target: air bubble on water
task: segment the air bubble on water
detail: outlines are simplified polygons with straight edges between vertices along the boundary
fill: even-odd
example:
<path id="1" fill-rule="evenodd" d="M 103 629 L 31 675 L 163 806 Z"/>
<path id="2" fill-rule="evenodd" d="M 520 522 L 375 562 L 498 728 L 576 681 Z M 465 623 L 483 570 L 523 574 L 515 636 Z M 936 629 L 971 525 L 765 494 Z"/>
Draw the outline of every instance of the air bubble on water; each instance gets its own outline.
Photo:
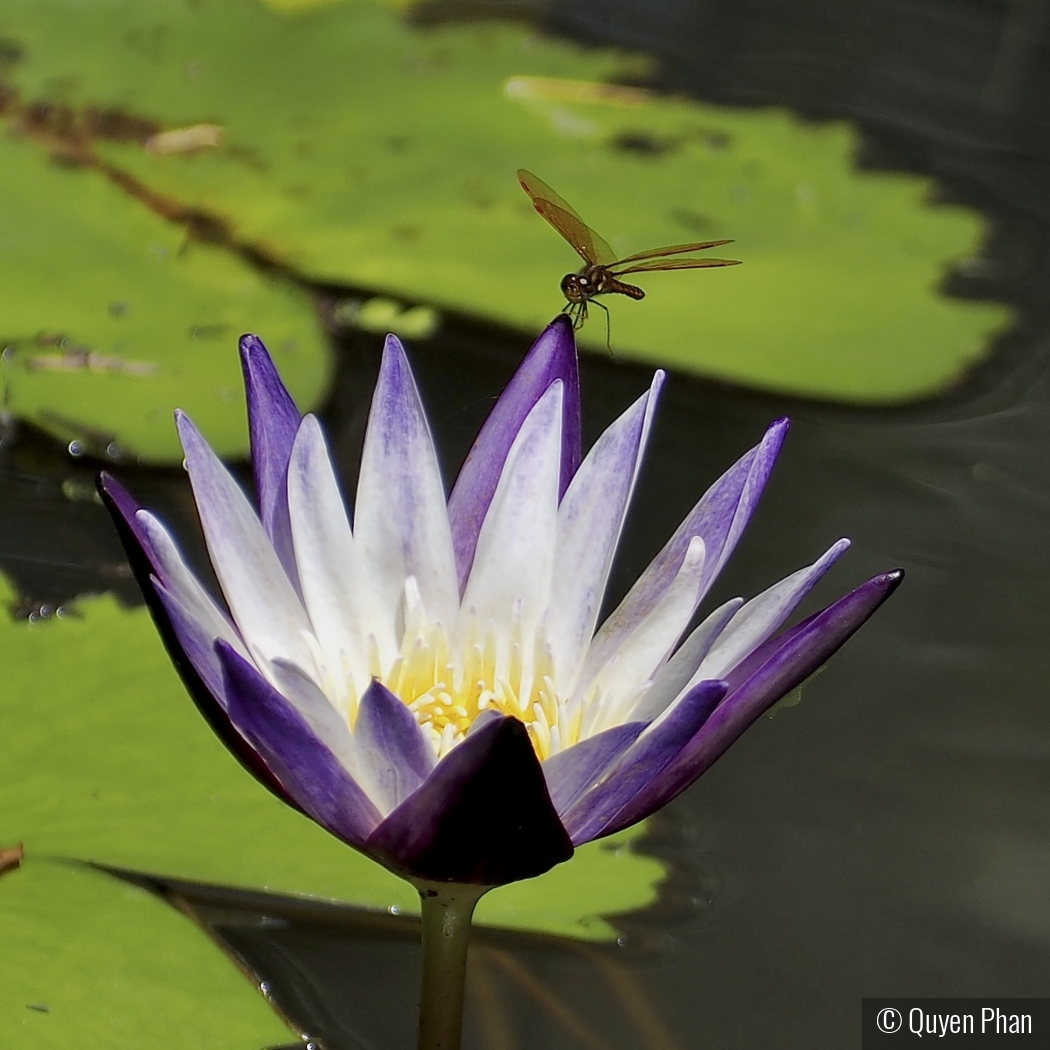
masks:
<path id="1" fill-rule="evenodd" d="M 68 451 L 71 456 L 78 457 L 82 456 L 85 450 L 82 442 L 75 439 L 69 442 Z"/>

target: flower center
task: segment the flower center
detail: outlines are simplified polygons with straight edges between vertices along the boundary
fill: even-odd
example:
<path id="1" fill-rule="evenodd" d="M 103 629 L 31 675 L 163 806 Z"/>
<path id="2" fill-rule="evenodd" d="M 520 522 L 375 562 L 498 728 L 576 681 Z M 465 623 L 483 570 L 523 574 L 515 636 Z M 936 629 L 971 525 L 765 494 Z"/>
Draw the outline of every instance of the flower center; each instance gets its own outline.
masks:
<path id="1" fill-rule="evenodd" d="M 553 683 L 553 658 L 540 629 L 524 629 L 519 616 L 511 616 L 511 623 L 498 631 L 495 624 L 479 625 L 477 616 L 467 612 L 451 645 L 443 624 L 427 622 L 420 605 L 413 602 L 407 613 L 400 652 L 385 673 L 379 666 L 378 653 L 373 652 L 373 675 L 406 704 L 431 739 L 440 758 L 462 740 L 478 717 L 490 710 L 520 719 L 525 725 L 541 761 L 578 740 L 581 718 L 570 714 L 569 705 L 558 698 Z"/>

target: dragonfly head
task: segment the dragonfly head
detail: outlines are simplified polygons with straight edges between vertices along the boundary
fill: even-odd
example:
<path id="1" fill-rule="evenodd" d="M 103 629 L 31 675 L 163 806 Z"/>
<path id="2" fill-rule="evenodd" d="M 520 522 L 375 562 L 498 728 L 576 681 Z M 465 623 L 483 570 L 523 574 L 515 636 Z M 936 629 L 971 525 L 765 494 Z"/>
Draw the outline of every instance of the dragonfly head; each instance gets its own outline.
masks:
<path id="1" fill-rule="evenodd" d="M 585 273 L 580 274 L 568 274 L 561 280 L 561 289 L 567 300 L 571 303 L 582 303 L 591 298 L 597 291 L 597 284 Z"/>

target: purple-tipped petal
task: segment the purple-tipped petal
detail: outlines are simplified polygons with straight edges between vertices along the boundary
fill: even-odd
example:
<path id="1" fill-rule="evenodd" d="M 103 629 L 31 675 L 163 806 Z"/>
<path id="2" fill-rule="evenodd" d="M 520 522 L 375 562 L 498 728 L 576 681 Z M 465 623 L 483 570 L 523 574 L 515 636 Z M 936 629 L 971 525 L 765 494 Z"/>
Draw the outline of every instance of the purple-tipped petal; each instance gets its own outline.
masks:
<path id="1" fill-rule="evenodd" d="M 256 669 L 220 639 L 215 645 L 225 676 L 228 710 L 233 723 L 259 753 L 274 774 L 307 814 L 333 834 L 352 845 L 360 847 L 380 821 L 379 812 L 331 751 L 324 746 L 292 704 L 265 681 Z"/>
<path id="2" fill-rule="evenodd" d="M 708 551 L 699 593 L 701 598 L 707 592 L 737 544 L 765 486 L 787 431 L 788 419 L 782 419 L 771 424 L 760 443 L 748 452 L 707 491 L 631 589 L 622 603 L 603 624 L 592 642 L 580 680 L 589 680 L 608 660 L 621 642 L 656 605 L 677 574 L 693 537 L 702 536 Z"/>
<path id="3" fill-rule="evenodd" d="M 297 581 L 285 486 L 288 464 L 301 415 L 284 385 L 262 340 L 250 333 L 241 337 L 240 350 L 247 397 L 252 462 L 262 524 L 290 580 Z"/>
<path id="4" fill-rule="evenodd" d="M 903 578 L 903 570 L 894 570 L 875 577 L 823 610 L 766 644 L 760 663 L 745 661 L 734 672 L 729 683 L 731 691 L 725 700 L 669 767 L 647 784 L 600 834 L 610 834 L 643 819 L 685 790 L 723 754 L 756 719 L 826 662 L 895 590 Z M 742 681 L 737 675 L 749 664 L 751 672 Z"/>
<path id="5" fill-rule="evenodd" d="M 488 416 L 457 477 L 448 505 L 460 592 L 464 590 L 473 560 L 478 536 L 509 451 L 522 424 L 534 406 L 554 381 L 561 380 L 564 388 L 560 496 L 564 494 L 581 461 L 581 417 L 578 370 L 575 343 L 571 322 L 566 315 L 560 315 L 544 331 L 524 359 Z"/>
<path id="6" fill-rule="evenodd" d="M 698 678 L 725 677 L 733 667 L 764 642 L 771 637 L 820 579 L 849 547 L 851 542 L 844 537 L 831 546 L 818 560 L 778 582 L 745 604 L 727 625 L 696 673 Z"/>
<path id="7" fill-rule="evenodd" d="M 154 580 L 159 580 L 150 558 L 150 554 L 142 545 L 142 528 L 133 528 L 125 514 L 135 503 L 120 485 L 107 475 L 101 475 L 98 484 L 100 496 L 111 515 L 143 597 L 171 660 L 200 714 L 245 770 L 276 796 L 293 808 L 301 809 L 267 767 L 259 755 L 234 727 L 224 708 L 224 695 L 210 687 L 194 658 L 183 642 L 184 636 L 195 651 L 188 625 L 180 631 L 173 623 L 154 585 Z M 207 667 L 202 659 L 199 667 Z"/>
<path id="8" fill-rule="evenodd" d="M 710 650 L 727 624 L 744 603 L 742 598 L 734 598 L 713 611 L 688 637 L 655 676 L 652 685 L 642 696 L 631 712 L 631 717 L 648 723 L 660 715 L 684 692 L 704 658 Z"/>
<path id="9" fill-rule="evenodd" d="M 162 582 L 166 582 L 165 572 L 149 538 L 138 521 L 136 516 L 141 507 L 124 486 L 119 483 L 113 476 L 103 471 L 98 476 L 96 484 L 100 496 L 116 522 L 123 522 L 123 526 L 131 535 L 140 554 L 149 561 L 152 575 L 157 576 Z"/>
<path id="10" fill-rule="evenodd" d="M 660 370 L 654 376 L 650 390 L 609 426 L 590 450 L 568 488 L 558 510 L 558 531 L 551 599 L 546 631 L 553 652 L 556 688 L 563 693 L 571 692 L 594 631 L 616 550 L 638 476 L 664 375 Z"/>
<path id="11" fill-rule="evenodd" d="M 659 719 L 626 751 L 617 765 L 602 782 L 580 798 L 562 817 L 574 845 L 579 845 L 599 836 L 633 798 L 672 764 L 698 731 L 710 718 L 727 693 L 727 683 L 720 681 L 705 681 L 696 685 Z"/>
<path id="12" fill-rule="evenodd" d="M 473 610 L 480 625 L 501 624 L 512 615 L 519 617 L 527 638 L 549 606 L 558 516 L 558 483 L 560 462 L 563 388 L 560 381 L 555 381 L 534 407 L 520 429 L 505 462 L 505 466 L 478 539 L 475 557 L 463 598 L 463 608 Z"/>
<path id="13" fill-rule="evenodd" d="M 372 768 L 374 781 L 384 811 L 390 812 L 420 786 L 434 768 L 435 756 L 415 718 L 404 703 L 377 680 L 373 680 L 362 697 L 354 729 L 354 736 L 364 758 Z"/>
<path id="14" fill-rule="evenodd" d="M 187 416 L 178 411 L 176 418 L 198 511 L 212 564 L 235 622 L 247 646 L 266 642 L 268 657 L 283 656 L 301 666 L 309 666 L 313 659 L 306 637 L 312 632 L 310 622 L 299 598 L 245 494 Z"/>
<path id="15" fill-rule="evenodd" d="M 514 718 L 502 718 L 469 735 L 439 762 L 427 780 L 379 825 L 366 844 L 367 851 L 404 877 L 423 880 L 495 885 L 539 875 L 572 856 L 573 848 L 550 800 L 543 774 L 525 727 Z"/>
<path id="16" fill-rule="evenodd" d="M 136 515 L 135 521 L 152 552 L 152 560 L 160 565 L 160 571 L 154 574 L 173 595 L 177 595 L 182 606 L 201 626 L 202 630 L 213 638 L 221 637 L 243 652 L 243 644 L 235 628 L 225 613 L 204 588 L 184 560 L 174 540 L 160 522 L 149 511 L 141 510 Z"/>
<path id="17" fill-rule="evenodd" d="M 580 796 L 598 782 L 604 773 L 635 741 L 647 726 L 647 722 L 630 722 L 609 729 L 556 754 L 543 762 L 542 767 L 552 802 L 559 814 L 565 813 Z"/>
<path id="18" fill-rule="evenodd" d="M 624 637 L 620 646 L 591 682 L 581 678 L 578 683 L 574 700 L 584 696 L 589 688 L 597 688 L 602 698 L 599 705 L 592 705 L 597 720 L 591 726 L 607 726 L 628 720 L 642 684 L 653 679 L 671 653 L 686 629 L 698 603 L 698 590 L 706 561 L 703 541 L 696 536 L 692 541 L 675 579 L 662 595 L 659 602 L 628 636 Z"/>
<path id="19" fill-rule="evenodd" d="M 353 531 L 356 548 L 369 571 L 373 597 L 383 619 L 372 626 L 384 661 L 392 660 L 396 653 L 396 628 L 401 612 L 406 577 L 414 576 L 427 618 L 450 626 L 455 620 L 459 597 L 444 491 L 432 435 L 403 346 L 394 336 L 387 337 L 379 378 L 372 400 L 359 474 Z"/>

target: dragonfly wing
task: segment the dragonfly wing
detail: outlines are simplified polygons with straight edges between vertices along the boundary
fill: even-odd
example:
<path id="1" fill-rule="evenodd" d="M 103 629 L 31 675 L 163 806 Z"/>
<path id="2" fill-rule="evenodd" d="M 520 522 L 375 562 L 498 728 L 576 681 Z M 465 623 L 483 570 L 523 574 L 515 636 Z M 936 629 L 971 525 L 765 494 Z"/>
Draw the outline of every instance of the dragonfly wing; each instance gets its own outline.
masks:
<path id="1" fill-rule="evenodd" d="M 559 195 L 539 178 L 524 170 L 519 170 L 518 175 L 519 181 L 532 200 L 535 208 L 574 248 L 586 262 L 601 265 L 609 265 L 615 262 L 617 257 L 610 245 L 585 223 L 575 210 Z"/>
<path id="2" fill-rule="evenodd" d="M 712 258 L 701 258 L 671 259 L 655 258 L 621 269 L 617 267 L 609 272 L 618 277 L 632 273 L 680 269 L 719 267 L 737 265 L 741 261 Z"/>
<path id="3" fill-rule="evenodd" d="M 647 259 L 703 250 L 732 243 L 732 239 L 723 239 L 704 242 L 699 242 L 652 249 L 634 254 L 618 261 L 618 263 L 628 263 Z"/>
<path id="4" fill-rule="evenodd" d="M 524 169 L 520 169 L 517 173 L 519 181 L 525 191 L 535 201 L 548 201 L 577 220 L 581 224 L 585 225 L 581 216 L 555 191 L 541 179 Z"/>

